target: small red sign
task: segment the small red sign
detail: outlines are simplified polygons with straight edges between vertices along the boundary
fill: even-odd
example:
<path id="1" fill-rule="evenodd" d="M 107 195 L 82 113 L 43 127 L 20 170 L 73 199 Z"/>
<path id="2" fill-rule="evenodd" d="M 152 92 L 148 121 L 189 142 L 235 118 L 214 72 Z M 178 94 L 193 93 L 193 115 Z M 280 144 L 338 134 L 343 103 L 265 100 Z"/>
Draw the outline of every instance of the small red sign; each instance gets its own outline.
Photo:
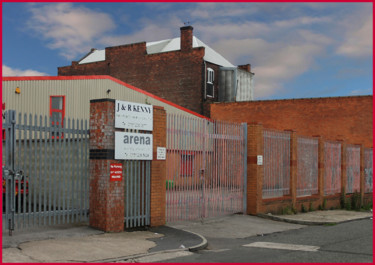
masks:
<path id="1" fill-rule="evenodd" d="M 110 181 L 122 181 L 122 178 L 123 168 L 122 164 L 118 163 L 114 163 L 110 164 Z"/>

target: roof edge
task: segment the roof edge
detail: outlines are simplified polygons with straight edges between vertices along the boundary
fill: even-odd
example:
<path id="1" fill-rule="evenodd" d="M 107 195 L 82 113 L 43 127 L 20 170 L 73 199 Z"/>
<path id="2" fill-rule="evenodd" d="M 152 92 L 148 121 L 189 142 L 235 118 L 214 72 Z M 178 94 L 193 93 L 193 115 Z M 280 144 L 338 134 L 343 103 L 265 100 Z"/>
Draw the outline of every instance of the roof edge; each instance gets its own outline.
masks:
<path id="1" fill-rule="evenodd" d="M 111 76 L 105 75 L 90 75 L 86 76 L 30 76 L 6 77 L 2 77 L 2 81 L 44 81 L 53 80 L 51 81 L 60 80 L 90 80 L 107 79 L 129 88 L 143 94 L 162 102 L 176 108 L 193 115 L 203 119 L 210 120 L 209 118 L 174 103 L 159 97 L 153 94 L 131 85 L 122 81 Z"/>

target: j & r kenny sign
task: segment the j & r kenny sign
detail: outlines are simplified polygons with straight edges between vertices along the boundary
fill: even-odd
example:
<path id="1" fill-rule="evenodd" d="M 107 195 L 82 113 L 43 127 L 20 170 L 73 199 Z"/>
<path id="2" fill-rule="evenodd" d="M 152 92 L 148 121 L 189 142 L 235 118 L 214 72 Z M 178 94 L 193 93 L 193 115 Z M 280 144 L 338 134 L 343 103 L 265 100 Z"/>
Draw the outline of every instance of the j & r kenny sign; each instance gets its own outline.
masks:
<path id="1" fill-rule="evenodd" d="M 124 101 L 116 100 L 115 103 L 115 128 L 120 128 L 141 130 L 152 131 L 153 129 L 153 105 L 142 104 Z"/>

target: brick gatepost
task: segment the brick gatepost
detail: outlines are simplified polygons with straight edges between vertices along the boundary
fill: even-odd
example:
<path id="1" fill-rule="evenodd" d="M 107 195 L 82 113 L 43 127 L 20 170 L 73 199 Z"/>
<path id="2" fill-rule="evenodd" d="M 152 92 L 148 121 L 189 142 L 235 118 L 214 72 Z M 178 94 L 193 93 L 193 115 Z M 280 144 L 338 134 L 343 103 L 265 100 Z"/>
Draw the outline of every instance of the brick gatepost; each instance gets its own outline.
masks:
<path id="1" fill-rule="evenodd" d="M 297 191 L 297 162 L 297 152 L 298 146 L 297 139 L 297 135 L 295 130 L 288 129 L 283 131 L 290 132 L 290 192 L 289 196 L 290 195 L 292 199 L 292 207 L 296 209 Z"/>
<path id="2" fill-rule="evenodd" d="M 252 123 L 254 124 L 248 124 L 247 129 L 247 137 L 248 141 L 247 146 L 247 209 L 246 214 L 256 215 L 261 212 L 262 202 L 262 189 L 264 173 L 264 166 L 257 164 L 257 155 L 264 156 L 263 141 L 263 128 L 262 124 Z"/>
<path id="3" fill-rule="evenodd" d="M 90 200 L 90 226 L 108 232 L 119 232 L 124 230 L 124 181 L 110 182 L 110 163 L 123 163 L 114 159 L 115 130 L 114 126 L 115 112 L 115 100 L 111 99 L 90 100 L 90 192 L 89 196 Z"/>
<path id="4" fill-rule="evenodd" d="M 318 140 L 318 186 L 319 204 L 322 205 L 323 203 L 325 194 L 324 191 L 325 182 L 324 181 L 325 168 L 324 149 L 324 139 L 319 135 L 315 135 L 314 138 Z"/>
<path id="5" fill-rule="evenodd" d="M 157 156 L 156 153 L 157 147 L 166 147 L 166 112 L 163 107 L 154 106 L 153 111 L 154 118 L 153 119 L 153 160 L 151 163 L 151 169 L 150 192 L 151 196 L 150 203 L 150 226 L 158 226 L 166 224 L 166 160 L 157 160 Z"/>
<path id="6" fill-rule="evenodd" d="M 363 144 L 358 144 L 360 147 L 360 187 L 361 201 L 361 205 L 365 204 L 364 203 L 365 187 L 365 149 Z"/>
<path id="7" fill-rule="evenodd" d="M 110 163 L 123 163 L 123 160 L 114 160 L 115 138 L 115 99 L 99 99 L 90 101 L 90 206 L 90 226 L 108 232 L 120 232 L 124 230 L 125 197 L 124 184 L 124 179 L 127 177 L 123 175 L 122 181 L 110 181 Z M 166 139 L 166 116 L 164 108 L 154 106 L 154 123 L 153 127 L 154 159 L 151 164 L 151 185 L 150 202 L 151 226 L 165 225 L 165 195 L 166 191 L 165 182 L 166 177 L 165 160 L 156 160 L 156 146 L 165 147 Z"/>

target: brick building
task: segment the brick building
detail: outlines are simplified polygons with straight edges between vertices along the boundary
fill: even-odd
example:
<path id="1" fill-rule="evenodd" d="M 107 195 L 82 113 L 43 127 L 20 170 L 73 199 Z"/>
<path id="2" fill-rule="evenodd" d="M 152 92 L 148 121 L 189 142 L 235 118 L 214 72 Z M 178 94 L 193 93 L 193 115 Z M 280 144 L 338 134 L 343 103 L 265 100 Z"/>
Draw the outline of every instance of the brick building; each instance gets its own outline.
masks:
<path id="1" fill-rule="evenodd" d="M 370 94 L 369 96 L 353 96 L 343 97 L 317 98 L 274 100 L 263 100 L 247 102 L 242 102 L 215 104 L 211 104 L 211 119 L 226 120 L 235 122 L 262 123 L 264 128 L 280 130 L 295 130 L 298 135 L 310 136 L 319 135 L 328 140 L 345 140 L 352 144 L 362 144 L 366 147 L 373 147 L 373 98 Z"/>
<path id="2" fill-rule="evenodd" d="M 250 64 L 239 66 L 234 66 L 221 55 L 216 52 L 193 35 L 193 26 L 180 27 L 181 36 L 177 38 L 153 42 L 143 42 L 104 48 L 104 50 L 93 49 L 79 61 L 73 61 L 70 66 L 58 67 L 58 76 L 85 75 L 109 75 L 191 110 L 209 117 L 209 104 L 213 102 L 229 102 L 253 100 L 253 73 L 251 73 Z"/>

